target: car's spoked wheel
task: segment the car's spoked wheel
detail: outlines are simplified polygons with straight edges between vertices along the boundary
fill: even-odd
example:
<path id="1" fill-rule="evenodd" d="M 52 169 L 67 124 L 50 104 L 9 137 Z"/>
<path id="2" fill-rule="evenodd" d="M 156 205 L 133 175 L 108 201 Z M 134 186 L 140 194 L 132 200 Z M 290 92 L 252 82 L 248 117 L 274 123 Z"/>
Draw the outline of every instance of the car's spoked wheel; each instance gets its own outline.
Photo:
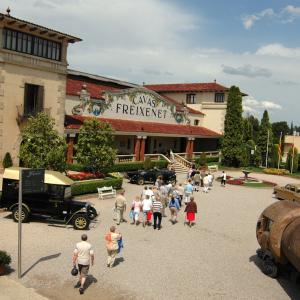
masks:
<path id="1" fill-rule="evenodd" d="M 28 221 L 29 214 L 28 210 L 24 207 L 22 207 L 21 216 L 21 222 L 23 223 Z M 17 222 L 19 221 L 19 211 L 18 207 L 15 207 L 12 212 L 14 221 Z"/>
<path id="2" fill-rule="evenodd" d="M 74 217 L 73 224 L 74 228 L 78 230 L 83 230 L 88 228 L 89 226 L 89 221 L 87 217 L 88 216 L 82 215 L 78 215 Z"/>
<path id="3" fill-rule="evenodd" d="M 137 183 L 139 184 L 137 185 L 143 185 L 144 183 L 144 179 L 143 178 L 139 178 Z"/>

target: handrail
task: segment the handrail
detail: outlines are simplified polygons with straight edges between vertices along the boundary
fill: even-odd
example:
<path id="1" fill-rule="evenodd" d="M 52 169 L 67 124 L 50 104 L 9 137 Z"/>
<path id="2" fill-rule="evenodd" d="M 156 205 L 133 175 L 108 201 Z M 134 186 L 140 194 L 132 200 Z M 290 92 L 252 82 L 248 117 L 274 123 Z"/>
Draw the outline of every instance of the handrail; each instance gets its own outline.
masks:
<path id="1" fill-rule="evenodd" d="M 190 168 L 192 165 L 192 163 L 187 160 L 176 153 L 174 153 L 174 156 L 175 160 L 186 167 Z"/>
<path id="2" fill-rule="evenodd" d="M 169 163 L 171 163 L 171 160 L 167 157 L 164 155 L 160 153 L 155 153 L 157 154 L 145 154 L 145 156 L 149 156 L 150 158 L 154 157 L 152 158 L 157 158 L 157 160 L 160 160 L 161 158 L 165 160 Z"/>

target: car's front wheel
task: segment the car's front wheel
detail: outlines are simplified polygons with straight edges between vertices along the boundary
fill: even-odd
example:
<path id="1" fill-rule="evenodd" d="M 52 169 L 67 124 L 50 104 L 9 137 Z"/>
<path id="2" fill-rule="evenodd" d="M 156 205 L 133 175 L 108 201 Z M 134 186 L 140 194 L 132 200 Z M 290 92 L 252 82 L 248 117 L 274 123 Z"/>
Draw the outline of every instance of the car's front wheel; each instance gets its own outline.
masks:
<path id="1" fill-rule="evenodd" d="M 73 225 L 74 229 L 79 230 L 85 230 L 89 228 L 89 225 L 90 221 L 87 215 L 83 214 L 76 214 L 73 218 Z"/>
<path id="2" fill-rule="evenodd" d="M 24 206 L 22 206 L 21 217 L 21 222 L 24 223 L 28 221 L 29 217 L 29 213 L 28 209 Z M 18 206 L 15 206 L 13 210 L 12 211 L 13 220 L 16 222 L 19 222 L 19 211 Z"/>
<path id="3" fill-rule="evenodd" d="M 137 182 L 139 186 L 140 185 L 143 185 L 144 183 L 144 179 L 143 178 L 139 178 Z"/>

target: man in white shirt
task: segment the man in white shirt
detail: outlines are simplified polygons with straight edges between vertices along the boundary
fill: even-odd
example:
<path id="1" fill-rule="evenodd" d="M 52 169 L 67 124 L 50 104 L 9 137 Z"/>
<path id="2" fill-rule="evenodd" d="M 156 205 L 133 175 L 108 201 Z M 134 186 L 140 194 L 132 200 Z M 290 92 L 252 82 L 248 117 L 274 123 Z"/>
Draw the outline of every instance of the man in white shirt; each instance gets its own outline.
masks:
<path id="1" fill-rule="evenodd" d="M 147 222 L 147 214 L 151 212 L 152 210 L 152 201 L 149 195 L 146 195 L 146 197 L 142 202 L 142 208 L 144 217 L 143 222 L 143 226 L 144 228 Z"/>
<path id="2" fill-rule="evenodd" d="M 94 261 L 94 252 L 91 244 L 87 242 L 87 236 L 88 235 L 84 234 L 81 237 L 81 242 L 77 243 L 75 249 L 73 253 L 73 257 L 72 261 L 74 266 L 78 263 L 79 275 L 79 281 L 76 286 L 76 287 L 80 287 L 79 289 L 79 293 L 83 295 L 84 289 L 84 285 L 89 269 L 90 263 L 93 267 Z"/>
<path id="3" fill-rule="evenodd" d="M 145 196 L 147 196 L 147 194 L 150 198 L 151 199 L 153 195 L 154 197 L 154 193 L 152 187 L 148 187 L 148 188 L 145 192 Z"/>

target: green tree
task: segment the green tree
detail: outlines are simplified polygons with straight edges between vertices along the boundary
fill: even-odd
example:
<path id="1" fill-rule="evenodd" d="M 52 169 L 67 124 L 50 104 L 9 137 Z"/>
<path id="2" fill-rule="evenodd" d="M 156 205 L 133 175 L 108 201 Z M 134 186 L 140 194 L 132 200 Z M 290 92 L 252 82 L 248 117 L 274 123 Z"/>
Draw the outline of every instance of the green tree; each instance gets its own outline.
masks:
<path id="1" fill-rule="evenodd" d="M 33 117 L 29 117 L 28 124 L 21 133 L 22 139 L 22 144 L 21 142 L 19 157 L 24 167 L 35 168 L 43 168 L 52 170 L 65 171 L 66 161 L 65 155 L 67 146 L 64 138 L 59 135 L 58 131 L 54 129 L 55 121 L 44 113 L 40 113 Z"/>
<path id="2" fill-rule="evenodd" d="M 228 99 L 227 104 L 227 108 L 225 118 L 224 135 L 222 143 L 222 148 L 223 162 L 225 165 L 237 167 L 241 165 L 242 158 L 243 154 L 243 129 L 242 106 L 242 98 L 241 93 L 238 87 L 232 86 L 229 91 Z"/>
<path id="3" fill-rule="evenodd" d="M 286 169 L 290 171 L 291 171 L 292 165 L 292 159 L 293 161 L 293 168 L 292 172 L 297 172 L 299 164 L 299 159 L 298 150 L 295 146 L 294 151 L 294 160 L 293 157 L 293 148 L 290 148 L 288 154 L 286 162 Z"/>
<path id="4" fill-rule="evenodd" d="M 285 135 L 289 134 L 289 130 L 290 130 L 288 125 L 286 121 L 282 121 L 280 122 L 276 122 L 272 123 L 273 141 L 274 144 L 279 144 L 280 140 L 280 136 L 282 132 L 282 137 L 281 142 L 282 146 L 284 143 L 284 139 Z"/>
<path id="5" fill-rule="evenodd" d="M 269 120 L 269 116 L 267 110 L 265 110 L 263 114 L 263 115 L 259 129 L 259 133 L 257 139 L 257 145 L 261 154 L 261 163 L 263 164 L 265 163 L 267 152 L 269 156 L 270 153 L 271 155 L 273 137 L 272 136 L 272 129 L 271 124 Z M 267 144 L 268 146 L 268 152 L 267 149 Z"/>
<path id="6" fill-rule="evenodd" d="M 249 120 L 249 118 L 244 118 L 243 121 L 243 138 L 244 142 L 246 142 L 250 140 L 253 140 L 253 132 L 252 125 Z"/>
<path id="7" fill-rule="evenodd" d="M 9 152 L 7 152 L 4 157 L 3 162 L 2 161 L 3 168 L 8 168 L 13 166 L 13 162 L 11 156 Z"/>
<path id="8" fill-rule="evenodd" d="M 279 144 L 274 144 L 272 149 L 271 158 L 270 166 L 274 168 L 277 168 L 278 166 L 279 155 L 278 154 Z M 279 161 L 279 165 L 280 167 L 280 163 Z"/>
<path id="9" fill-rule="evenodd" d="M 293 120 L 291 123 L 290 130 L 289 134 L 292 135 L 293 135 L 294 131 L 294 129 Z"/>
<path id="10" fill-rule="evenodd" d="M 252 115 L 251 115 L 247 117 L 247 119 L 249 122 L 251 126 L 252 135 L 252 139 L 254 140 L 255 143 L 257 140 L 257 138 L 259 130 L 259 120 L 255 117 Z"/>
<path id="11" fill-rule="evenodd" d="M 76 157 L 78 162 L 88 168 L 93 172 L 99 172 L 108 167 L 113 166 L 115 161 L 117 152 L 114 146 L 114 139 L 113 134 L 114 132 L 110 124 L 105 122 L 101 122 L 95 118 L 85 121 L 81 127 L 78 137 L 78 141 L 75 147 L 76 151 Z"/>

